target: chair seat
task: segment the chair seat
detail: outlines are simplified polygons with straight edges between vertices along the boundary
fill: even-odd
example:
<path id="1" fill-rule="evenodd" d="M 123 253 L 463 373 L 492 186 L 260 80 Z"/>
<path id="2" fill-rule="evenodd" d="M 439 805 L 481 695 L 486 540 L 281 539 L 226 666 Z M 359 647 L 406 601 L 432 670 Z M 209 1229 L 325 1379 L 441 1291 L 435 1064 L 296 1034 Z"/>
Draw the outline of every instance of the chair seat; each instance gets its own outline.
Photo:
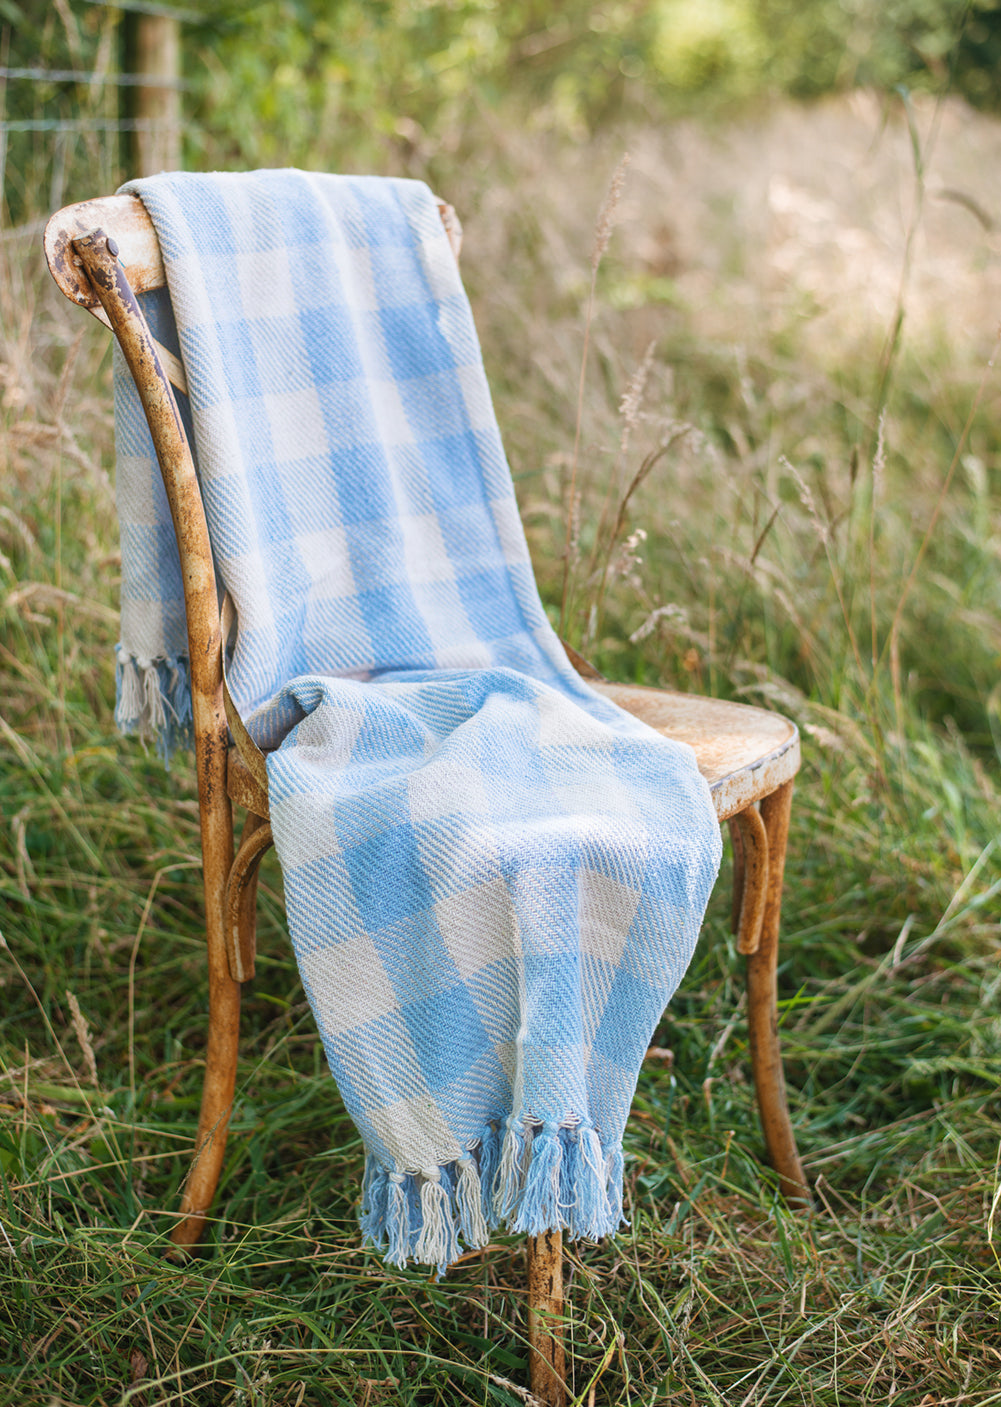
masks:
<path id="1" fill-rule="evenodd" d="M 799 733 L 794 723 L 782 715 L 757 707 L 650 687 L 590 681 L 591 687 L 665 736 L 689 744 L 695 752 L 699 770 L 708 782 L 719 821 L 729 819 L 794 777 L 800 765 Z"/>
<path id="2" fill-rule="evenodd" d="M 752 706 L 656 688 L 589 680 L 592 688 L 667 737 L 689 744 L 694 750 L 700 771 L 707 781 L 719 821 L 727 820 L 794 777 L 800 765 L 799 733 L 794 723 L 780 714 Z M 228 790 L 232 799 L 263 818 L 268 816 L 266 782 L 262 766 L 248 767 L 247 754 L 232 746 L 229 751 Z"/>

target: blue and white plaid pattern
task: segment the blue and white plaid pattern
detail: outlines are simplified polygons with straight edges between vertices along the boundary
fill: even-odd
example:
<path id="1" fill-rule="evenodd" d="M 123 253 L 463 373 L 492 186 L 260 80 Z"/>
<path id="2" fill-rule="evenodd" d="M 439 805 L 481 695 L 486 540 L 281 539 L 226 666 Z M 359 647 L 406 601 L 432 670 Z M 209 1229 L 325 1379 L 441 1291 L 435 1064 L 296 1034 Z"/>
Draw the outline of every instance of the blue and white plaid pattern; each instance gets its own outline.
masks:
<path id="1" fill-rule="evenodd" d="M 421 183 L 267 170 L 249 175 L 166 175 L 134 183 L 159 233 L 187 378 L 199 470 L 219 576 L 236 601 L 240 627 L 229 677 L 234 696 L 268 755 L 272 823 L 297 959 L 335 1079 L 368 1150 L 361 1222 L 391 1261 L 445 1265 L 500 1223 L 535 1234 L 552 1227 L 595 1238 L 613 1232 L 621 1219 L 621 1138 L 644 1049 L 690 958 L 721 854 L 718 824 L 690 748 L 667 741 L 593 693 L 571 669 L 538 598 L 467 303 L 434 199 Z M 150 443 L 124 377 L 117 388 L 123 561 L 122 723 L 134 727 L 183 725 L 184 641 L 178 576 Z"/>

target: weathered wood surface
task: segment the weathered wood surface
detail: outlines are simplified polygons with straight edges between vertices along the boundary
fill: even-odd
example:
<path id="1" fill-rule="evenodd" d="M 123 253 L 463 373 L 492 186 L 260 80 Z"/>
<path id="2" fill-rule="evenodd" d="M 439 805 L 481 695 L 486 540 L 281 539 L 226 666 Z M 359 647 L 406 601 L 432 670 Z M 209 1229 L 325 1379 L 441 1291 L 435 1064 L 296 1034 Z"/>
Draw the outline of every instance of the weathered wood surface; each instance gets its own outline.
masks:
<path id="1" fill-rule="evenodd" d="M 562 1320 L 564 1309 L 562 1232 L 550 1231 L 536 1237 L 529 1236 L 527 1246 L 528 1268 L 528 1322 L 530 1385 L 533 1396 L 546 1407 L 566 1407 L 566 1372 L 564 1334 Z"/>
<path id="2" fill-rule="evenodd" d="M 71 260 L 75 251 L 114 331 L 136 385 L 156 448 L 178 543 L 185 600 L 206 906 L 206 937 L 209 996 L 209 1025 L 205 1080 L 194 1162 L 182 1195 L 181 1216 L 171 1239 L 182 1248 L 198 1241 L 222 1165 L 235 1084 L 241 986 L 230 977 L 224 914 L 225 887 L 233 862 L 232 809 L 226 785 L 228 729 L 223 700 L 220 621 L 212 554 L 200 491 L 189 446 L 163 364 L 123 267 L 116 239 L 94 228 L 75 239 L 63 255 Z"/>
<path id="3" fill-rule="evenodd" d="M 791 780 L 761 801 L 761 815 L 768 843 L 768 868 L 765 906 L 758 949 L 747 958 L 748 1001 L 748 1030 L 754 1083 L 769 1161 L 779 1176 L 781 1193 L 792 1205 L 809 1206 L 810 1196 L 789 1115 L 778 1031 L 777 994 L 777 956 L 785 858 L 794 785 Z"/>
<path id="4" fill-rule="evenodd" d="M 799 735 L 795 724 L 780 714 L 743 704 L 641 686 L 589 681 L 597 691 L 668 737 L 690 744 L 693 748 L 700 771 L 707 780 L 719 820 L 727 820 L 794 777 L 800 765 Z"/>
<path id="5" fill-rule="evenodd" d="M 178 84 L 181 71 L 181 34 L 179 21 L 173 17 L 149 13 L 134 15 L 135 55 L 136 72 L 148 80 L 135 89 L 135 115 L 140 125 L 136 133 L 135 151 L 138 175 L 143 176 L 181 168 L 181 96 Z"/>

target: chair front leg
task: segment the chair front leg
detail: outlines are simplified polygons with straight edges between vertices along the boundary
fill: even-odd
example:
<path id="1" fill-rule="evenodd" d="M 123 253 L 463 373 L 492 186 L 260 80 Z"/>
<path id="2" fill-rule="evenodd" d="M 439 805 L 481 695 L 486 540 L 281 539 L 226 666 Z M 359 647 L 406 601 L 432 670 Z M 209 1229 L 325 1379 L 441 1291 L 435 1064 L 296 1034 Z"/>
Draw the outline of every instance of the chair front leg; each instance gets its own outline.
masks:
<path id="1" fill-rule="evenodd" d="M 747 958 L 749 1040 L 754 1082 L 769 1160 L 779 1176 L 782 1194 L 792 1204 L 809 1205 L 809 1193 L 790 1121 L 778 1033 L 777 1006 L 777 957 L 784 867 L 794 784 L 790 780 L 761 802 L 761 815 L 767 840 L 767 874 L 764 910 L 758 947 Z"/>
<path id="2" fill-rule="evenodd" d="M 530 1383 L 532 1395 L 546 1407 L 566 1407 L 565 1356 L 562 1321 L 563 1309 L 563 1273 L 562 1232 L 549 1231 L 540 1235 L 527 1237 L 528 1281 L 528 1324 Z"/>

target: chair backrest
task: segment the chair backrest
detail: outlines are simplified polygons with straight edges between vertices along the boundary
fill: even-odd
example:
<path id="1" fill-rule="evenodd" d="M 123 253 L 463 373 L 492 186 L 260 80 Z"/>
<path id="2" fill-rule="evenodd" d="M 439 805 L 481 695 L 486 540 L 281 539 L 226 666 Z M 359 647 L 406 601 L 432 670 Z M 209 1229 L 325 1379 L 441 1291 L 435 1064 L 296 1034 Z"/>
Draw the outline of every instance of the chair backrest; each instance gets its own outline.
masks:
<path id="1" fill-rule="evenodd" d="M 130 284 L 137 294 L 163 287 L 165 282 L 164 268 L 157 236 L 145 208 L 137 197 L 128 194 L 89 200 L 65 207 L 53 215 L 46 224 L 43 239 L 46 260 L 58 286 L 69 299 L 92 312 L 110 328 L 111 324 L 102 308 L 94 288 L 83 271 L 81 260 L 73 247 L 73 241 L 101 227 L 117 241 L 118 252 Z"/>
<path id="2" fill-rule="evenodd" d="M 59 288 L 73 302 L 90 312 L 108 327 L 114 330 L 73 242 L 100 229 L 114 240 L 126 279 L 134 293 L 141 294 L 165 287 L 165 271 L 156 232 L 141 201 L 136 196 L 124 195 L 95 199 L 66 207 L 51 217 L 44 231 L 44 247 L 47 263 Z M 157 343 L 170 382 L 181 391 L 186 391 L 186 381 L 182 364 L 173 354 Z"/>
<path id="3" fill-rule="evenodd" d="M 53 215 L 47 223 L 43 237 L 45 256 L 50 270 L 59 288 L 69 300 L 89 311 L 106 326 L 115 331 L 74 242 L 100 229 L 114 241 L 125 277 L 133 292 L 138 295 L 163 288 L 166 282 L 164 266 L 156 231 L 142 202 L 134 195 L 118 195 L 84 201 L 65 207 Z M 181 360 L 153 339 L 170 383 L 183 393 L 188 389 Z M 439 200 L 439 211 L 457 261 L 461 250 L 462 236 L 461 225 L 452 206 Z"/>

